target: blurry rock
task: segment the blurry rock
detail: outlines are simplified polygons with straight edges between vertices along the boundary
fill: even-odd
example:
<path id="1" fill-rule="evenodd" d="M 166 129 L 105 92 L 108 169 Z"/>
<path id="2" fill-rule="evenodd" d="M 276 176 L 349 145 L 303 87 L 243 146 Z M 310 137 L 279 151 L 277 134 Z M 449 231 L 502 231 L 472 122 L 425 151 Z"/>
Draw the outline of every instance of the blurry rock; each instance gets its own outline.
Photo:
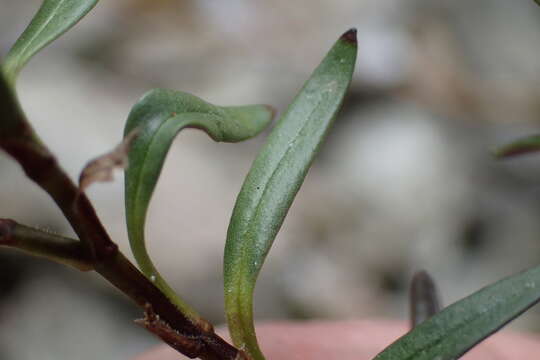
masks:
<path id="1" fill-rule="evenodd" d="M 126 359 L 157 342 L 145 332 L 134 325 L 128 326 L 136 314 L 123 303 L 119 307 L 109 301 L 98 292 L 92 291 L 92 285 L 88 284 L 83 289 L 71 279 L 48 272 L 43 272 L 26 283 L 12 298 L 10 302 L 4 303 L 0 311 L 2 322 L 0 329 L 0 343 L 6 360 L 28 360 L 38 358 L 46 360 L 69 359 L 74 358 L 83 360 L 100 358 L 115 359 Z"/>
<path id="2" fill-rule="evenodd" d="M 35 58 L 23 72 L 18 90 L 27 115 L 75 180 L 87 160 L 103 154 L 119 142 L 129 109 L 149 88 L 164 87 L 188 91 L 217 104 L 270 103 L 282 111 L 336 37 L 350 26 L 359 27 L 360 52 L 351 98 L 293 206 L 262 273 L 256 296 L 257 317 L 343 317 L 373 315 L 397 316 L 405 314 L 408 283 L 412 271 L 425 267 L 439 281 L 445 304 L 499 278 L 539 262 L 538 220 L 537 161 L 532 158 L 496 164 L 487 151 L 512 135 L 530 132 L 530 125 L 517 128 L 502 124 L 520 120 L 533 122 L 538 118 L 540 106 L 536 106 L 537 68 L 538 9 L 532 4 L 509 4 L 505 1 L 447 2 L 439 9 L 427 9 L 430 1 L 362 0 L 274 2 L 228 1 L 226 6 L 216 1 L 127 1 L 103 2 L 78 27 Z M 215 144 L 200 132 L 186 130 L 172 147 L 151 205 L 147 231 L 150 252 L 166 278 L 208 318 L 222 322 L 221 260 L 227 225 L 235 197 L 263 138 L 240 144 Z M 73 233 L 49 198 L 23 177 L 21 169 L 9 159 L 0 156 L 0 215 L 67 234 Z M 94 185 L 88 192 L 114 240 L 129 254 L 123 215 L 123 190 L 121 174 L 114 183 Z M 39 1 L 19 2 L 0 0 L 0 47 L 4 52 L 24 27 Z M 18 320 L 24 335 L 34 321 L 41 330 L 49 317 L 39 317 L 40 302 L 34 303 L 32 292 L 24 290 L 10 305 L 10 313 L 28 312 L 28 318 Z M 83 305 L 46 300 L 67 333 L 80 331 L 84 313 L 92 323 L 94 312 L 80 311 L 81 319 L 71 323 L 60 315 L 73 316 L 66 308 L 89 305 L 83 296 Z M 18 360 L 37 352 L 30 344 L 14 343 L 10 349 Z M 44 338 L 38 349 L 54 349 L 46 353 L 56 355 L 55 338 Z M 67 289 L 55 291 L 71 298 L 77 297 Z M 117 293 L 98 279 L 105 293 Z M 0 325 L 0 343 L 5 333 L 4 321 Z M 110 330 L 111 323 L 98 324 L 94 326 Z M 96 334 L 94 339 L 114 346 Z M 394 98 L 406 94 L 408 102 Z M 52 290 L 57 284 L 45 278 Z"/>

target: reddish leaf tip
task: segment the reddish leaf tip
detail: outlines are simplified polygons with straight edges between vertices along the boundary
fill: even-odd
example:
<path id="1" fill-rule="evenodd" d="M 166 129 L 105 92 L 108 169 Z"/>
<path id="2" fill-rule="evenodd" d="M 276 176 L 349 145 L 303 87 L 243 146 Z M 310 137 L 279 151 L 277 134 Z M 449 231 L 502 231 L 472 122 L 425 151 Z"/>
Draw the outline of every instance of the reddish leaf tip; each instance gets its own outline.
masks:
<path id="1" fill-rule="evenodd" d="M 504 159 L 521 156 L 522 155 L 527 155 L 539 150 L 536 146 L 509 146 L 503 148 L 494 150 L 493 153 L 496 159 Z"/>
<path id="2" fill-rule="evenodd" d="M 354 45 L 357 45 L 357 32 L 356 28 L 352 28 L 350 29 L 342 35 L 340 39 L 345 41 Z"/>
<path id="3" fill-rule="evenodd" d="M 276 115 L 277 111 L 275 108 L 269 105 L 264 105 L 266 108 L 271 114 L 271 119 L 274 119 Z"/>
<path id="4" fill-rule="evenodd" d="M 16 224 L 13 220 L 4 219 L 0 219 L 0 243 L 6 244 L 8 243 L 10 239 Z"/>

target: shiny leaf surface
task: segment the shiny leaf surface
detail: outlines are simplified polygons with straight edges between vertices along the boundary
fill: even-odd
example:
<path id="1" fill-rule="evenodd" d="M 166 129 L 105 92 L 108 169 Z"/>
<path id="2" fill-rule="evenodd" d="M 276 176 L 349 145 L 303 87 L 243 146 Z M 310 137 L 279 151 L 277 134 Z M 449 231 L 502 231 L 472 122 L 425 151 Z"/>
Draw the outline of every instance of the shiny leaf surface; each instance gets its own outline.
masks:
<path id="1" fill-rule="evenodd" d="M 256 279 L 269 250 L 320 146 L 341 105 L 351 80 L 356 59 L 357 47 L 355 30 L 351 30 L 343 35 L 332 48 L 281 118 L 254 162 L 237 199 L 229 227 L 225 251 L 224 268 L 226 309 L 231 336 L 235 344 L 241 349 L 247 351 L 255 360 L 264 358 L 257 345 L 253 323 L 253 311 L 252 300 Z"/>
<path id="2" fill-rule="evenodd" d="M 98 0 L 45 0 L 40 8 L 31 21 L 26 29 L 10 50 L 5 59 L 2 68 L 9 82 L 13 84 L 17 76 L 26 63 L 39 51 L 71 28 L 97 4 Z"/>
<path id="3" fill-rule="evenodd" d="M 377 356 L 374 360 L 434 360 L 452 360 L 457 359 L 478 343 L 521 314 L 540 300 L 540 266 L 497 282 L 484 288 L 464 299 L 457 302 L 420 324 L 407 334 L 398 340 Z"/>
<path id="4" fill-rule="evenodd" d="M 178 305 L 186 314 L 194 319 L 198 318 L 194 310 L 178 297 L 160 275 L 151 260 L 146 249 L 144 231 L 147 210 L 164 162 L 169 149 L 178 132 L 185 128 L 197 128 L 203 130 L 215 141 L 236 142 L 248 139 L 260 133 L 271 121 L 273 112 L 269 107 L 262 105 L 231 107 L 223 107 L 212 105 L 190 94 L 169 90 L 157 89 L 149 92 L 134 106 L 128 118 L 125 128 L 124 137 L 136 130 L 137 136 L 131 144 L 128 159 L 128 166 L 125 172 L 125 199 L 128 233 L 131 247 L 143 273 L 148 277 Z"/>

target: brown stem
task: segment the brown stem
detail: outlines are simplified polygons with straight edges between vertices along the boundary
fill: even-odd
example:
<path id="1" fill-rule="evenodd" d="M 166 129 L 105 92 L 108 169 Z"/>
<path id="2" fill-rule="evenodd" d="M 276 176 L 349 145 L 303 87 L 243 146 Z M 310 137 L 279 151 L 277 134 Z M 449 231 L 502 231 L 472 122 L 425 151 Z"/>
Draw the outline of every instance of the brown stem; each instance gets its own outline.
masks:
<path id="1" fill-rule="evenodd" d="M 93 269 L 92 262 L 86 256 L 79 241 L 22 225 L 7 219 L 0 219 L 0 246 L 6 246 L 20 250 L 34 256 L 43 257 L 56 262 L 73 267 L 81 271 L 88 271 Z"/>
<path id="2" fill-rule="evenodd" d="M 206 360 L 235 360 L 239 353 L 237 349 L 230 345 L 216 334 L 213 328 L 209 323 L 193 324 L 182 314 L 178 310 L 160 290 L 135 268 L 133 264 L 127 260 L 121 252 L 117 251 L 115 255 L 109 258 L 107 262 L 96 266 L 96 271 L 133 300 L 144 310 L 149 303 L 156 313 L 174 329 L 178 332 L 179 338 L 189 338 L 201 348 L 196 357 Z M 190 356 L 191 347 L 182 352 L 185 356 Z"/>
<path id="3" fill-rule="evenodd" d="M 192 347 L 187 347 L 181 352 L 188 356 L 195 356 L 205 360 L 232 360 L 240 358 L 242 353 L 218 336 L 208 322 L 193 323 L 173 305 L 165 295 L 134 266 L 118 249 L 105 230 L 89 200 L 70 179 L 47 148 L 39 139 L 26 119 L 11 88 L 10 88 L 0 72 L 0 147 L 15 159 L 22 167 L 27 176 L 49 194 L 61 210 L 79 237 L 84 258 L 91 262 L 96 271 L 145 310 L 149 303 L 157 314 L 183 339 L 188 338 L 197 346 L 197 354 L 193 354 Z M 3 238 L 9 238 L 13 229 L 8 222 L 1 230 Z"/>
<path id="4" fill-rule="evenodd" d="M 60 208 L 80 238 L 82 247 L 92 260 L 95 271 L 101 275 L 130 298 L 143 309 L 149 303 L 163 319 L 182 336 L 191 338 L 200 344 L 201 353 L 197 356 L 204 360 L 232 360 L 237 357 L 238 351 L 214 333 L 210 326 L 206 324 L 194 324 L 177 309 L 160 290 L 143 275 L 118 249 L 117 245 L 112 242 L 96 215 L 95 211 L 84 193 L 80 193 L 78 189 L 58 166 L 56 160 L 51 156 L 28 146 L 18 143 L 5 145 L 2 147 L 20 163 L 28 177 L 34 181 L 50 194 L 53 199 Z"/>

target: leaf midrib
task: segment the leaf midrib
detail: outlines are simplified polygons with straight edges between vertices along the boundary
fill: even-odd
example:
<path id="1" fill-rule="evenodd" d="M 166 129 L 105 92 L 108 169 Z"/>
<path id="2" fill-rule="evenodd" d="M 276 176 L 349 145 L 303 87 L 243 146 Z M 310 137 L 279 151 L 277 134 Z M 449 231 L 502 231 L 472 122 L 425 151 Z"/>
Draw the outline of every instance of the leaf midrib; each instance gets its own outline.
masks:
<path id="1" fill-rule="evenodd" d="M 269 189 L 268 185 L 272 180 L 277 172 L 282 166 L 283 159 L 286 157 L 289 152 L 293 150 L 293 147 L 288 147 L 287 149 L 280 158 L 278 162 L 278 166 L 274 169 L 265 184 L 264 189 L 258 201 L 257 205 L 254 210 L 253 216 L 249 219 L 248 224 L 245 231 L 242 233 L 242 237 L 244 237 L 253 230 L 254 222 L 256 218 L 262 204 L 262 199 L 264 199 L 266 194 Z M 310 122 L 314 113 L 319 109 L 320 105 L 323 100 L 322 96 L 308 116 L 308 120 L 304 123 L 293 138 L 292 143 L 295 143 L 298 138 L 302 133 L 306 127 Z M 236 288 L 239 289 L 243 287 L 242 285 L 246 285 L 247 277 L 240 277 L 236 282 Z M 254 245 L 250 244 L 244 243 L 240 251 L 240 252 L 245 255 L 246 247 Z M 248 260 L 245 260 L 242 263 L 242 267 L 247 268 Z M 238 306 L 241 302 L 240 295 L 235 302 Z M 239 290 L 235 293 L 239 294 Z M 249 257 L 244 256 L 245 259 Z"/>
<path id="2" fill-rule="evenodd" d="M 60 0 L 51 12 L 49 16 L 45 21 L 38 29 L 31 38 L 22 49 L 20 53 L 23 58 L 27 50 L 39 36 L 50 24 L 52 20 L 55 16 L 55 12 L 64 4 L 66 0 Z"/>
<path id="3" fill-rule="evenodd" d="M 445 336 L 439 335 L 437 338 L 425 345 L 420 348 L 414 350 L 414 352 L 410 354 L 402 360 L 411 360 L 416 358 L 416 356 L 427 349 L 437 346 L 444 340 Z M 459 323 L 452 327 L 446 329 L 446 334 L 450 333 L 454 334 L 461 329 L 465 328 L 467 323 L 475 322 L 482 317 L 482 313 L 476 312 L 474 316 L 464 319 Z M 462 352 L 455 358 L 457 359 L 468 351 L 476 344 L 477 344 L 485 339 L 502 327 L 510 321 L 516 317 L 512 316 L 508 320 L 491 331 L 483 336 Z M 535 300 L 526 302 L 528 303 L 527 307 L 519 311 L 518 314 L 525 311 L 539 301 L 540 301 L 540 297 L 537 296 Z M 497 302 L 495 306 L 490 307 L 490 312 L 498 312 L 492 309 L 497 309 L 506 305 L 504 302 Z M 379 359 L 378 355 L 374 360 Z"/>

